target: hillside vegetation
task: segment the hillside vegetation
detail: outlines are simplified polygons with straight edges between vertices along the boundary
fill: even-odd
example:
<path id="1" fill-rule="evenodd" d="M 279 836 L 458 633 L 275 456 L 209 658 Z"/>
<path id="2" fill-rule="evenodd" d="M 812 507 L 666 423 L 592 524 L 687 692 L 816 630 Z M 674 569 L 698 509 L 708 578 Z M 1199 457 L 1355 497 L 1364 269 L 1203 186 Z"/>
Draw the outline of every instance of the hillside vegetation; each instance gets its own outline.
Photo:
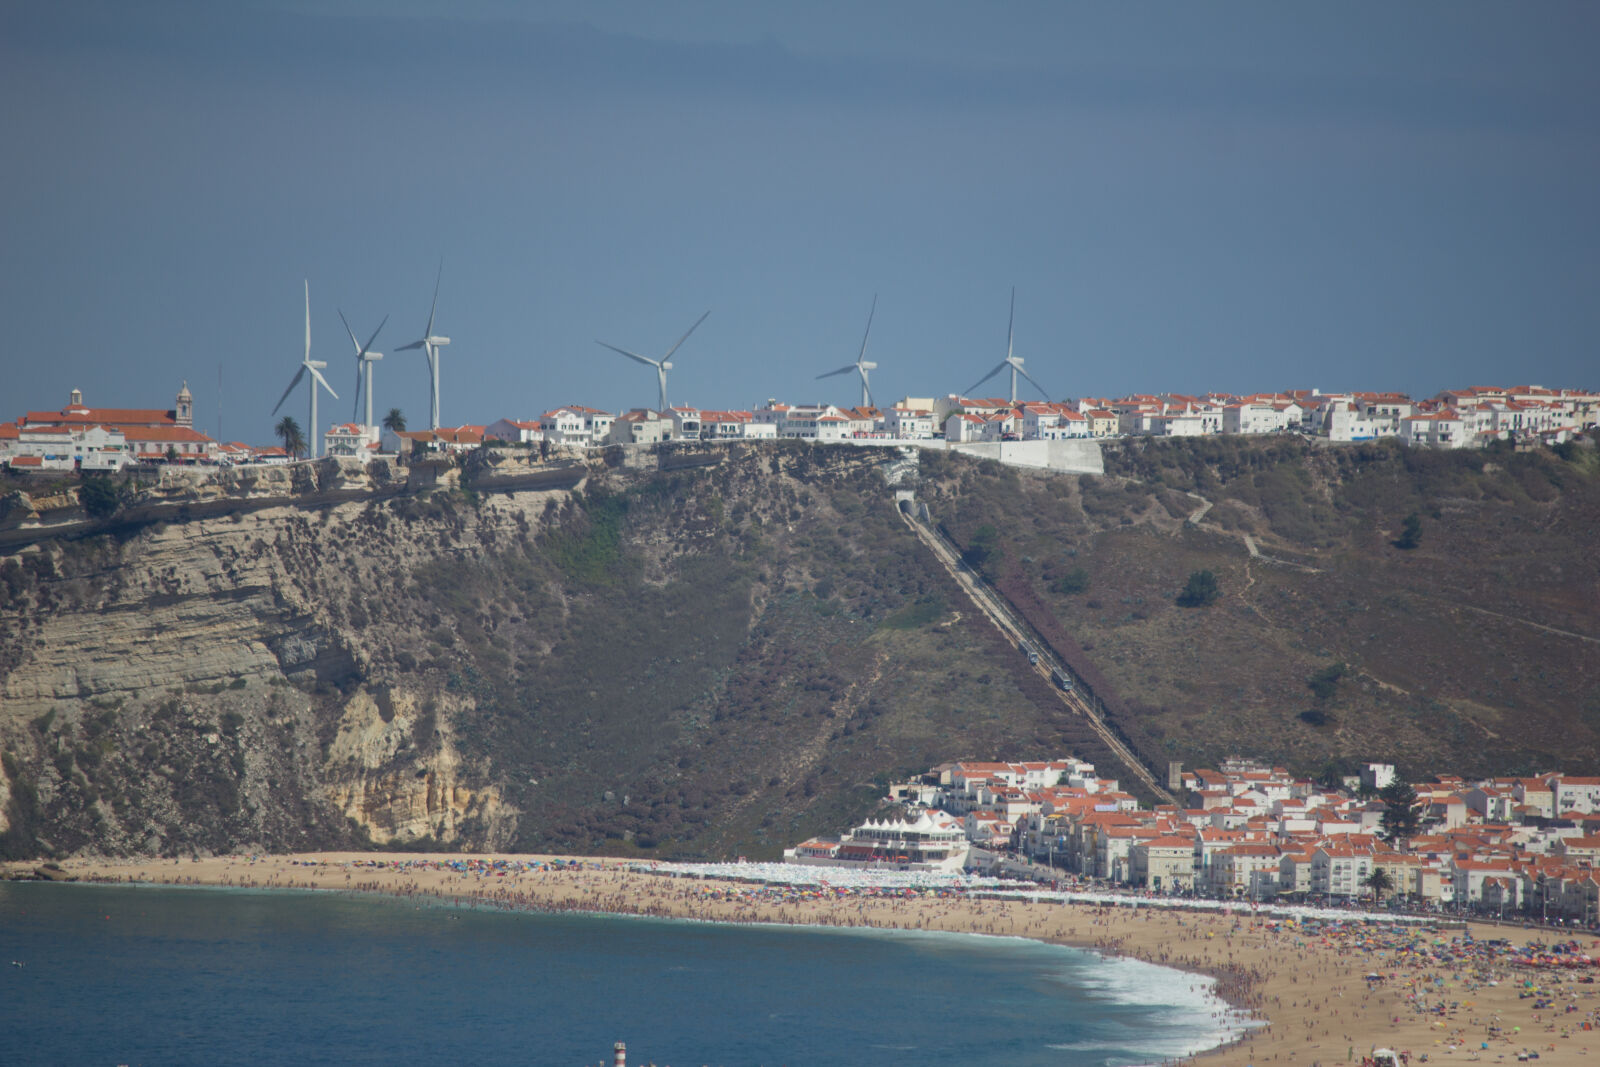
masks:
<path id="1" fill-rule="evenodd" d="M 1294 438 L 1131 441 L 1107 455 L 1105 479 L 1031 479 L 1000 468 L 950 468 L 933 488 L 958 537 L 996 524 L 1005 558 L 988 570 L 1037 597 L 1115 688 L 1126 727 L 1151 761 L 1213 762 L 1235 752 L 1279 760 L 1307 773 L 1364 759 L 1391 759 L 1412 773 L 1528 773 L 1540 769 L 1592 770 L 1600 758 L 1600 557 L 1595 549 L 1600 487 L 1594 450 L 1433 452 L 1388 443 L 1330 448 Z M 1204 607 L 1183 607 L 1181 594 L 1192 575 L 1209 571 L 1219 597 Z M 1414 547 L 1403 547 L 1408 519 L 1416 532 Z"/>
<path id="2" fill-rule="evenodd" d="M 0 855 L 32 855 L 85 849 L 166 855 L 229 848 L 381 845 L 598 851 L 660 856 L 769 856 L 813 832 L 838 829 L 872 810 L 886 782 L 952 759 L 1081 754 L 1127 780 L 1097 740 L 978 613 L 897 515 L 879 450 L 783 443 L 660 457 L 662 469 L 639 470 L 614 453 L 594 458 L 576 491 L 490 493 L 445 490 L 134 528 L 0 555 Z M 1600 490 L 1593 454 L 1440 453 L 1232 439 L 1134 442 L 1107 454 L 1107 477 L 1051 476 L 925 453 L 917 493 L 1045 640 L 1095 684 L 1117 729 L 1155 767 L 1247 752 L 1311 772 L 1364 759 L 1392 759 L 1412 773 L 1591 769 L 1600 757 L 1600 562 L 1592 547 Z M 1216 599 L 1183 607 L 1179 597 L 1197 571 L 1213 575 Z"/>

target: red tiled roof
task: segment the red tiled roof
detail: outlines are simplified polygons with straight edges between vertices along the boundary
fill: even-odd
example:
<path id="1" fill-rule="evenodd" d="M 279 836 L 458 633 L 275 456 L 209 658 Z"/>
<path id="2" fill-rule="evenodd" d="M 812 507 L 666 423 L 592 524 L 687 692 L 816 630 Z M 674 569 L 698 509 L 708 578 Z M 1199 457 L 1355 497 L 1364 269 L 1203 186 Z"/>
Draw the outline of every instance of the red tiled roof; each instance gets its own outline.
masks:
<path id="1" fill-rule="evenodd" d="M 130 424 L 135 423 L 158 423 L 175 424 L 172 411 L 149 409 L 77 408 L 70 408 L 59 412 L 36 411 L 27 413 L 24 417 L 25 423 L 52 423 L 76 425 L 98 423 Z"/>
<path id="2" fill-rule="evenodd" d="M 209 437 L 189 427 L 173 426 L 154 427 L 136 426 L 123 426 L 118 427 L 129 442 L 212 442 Z"/>

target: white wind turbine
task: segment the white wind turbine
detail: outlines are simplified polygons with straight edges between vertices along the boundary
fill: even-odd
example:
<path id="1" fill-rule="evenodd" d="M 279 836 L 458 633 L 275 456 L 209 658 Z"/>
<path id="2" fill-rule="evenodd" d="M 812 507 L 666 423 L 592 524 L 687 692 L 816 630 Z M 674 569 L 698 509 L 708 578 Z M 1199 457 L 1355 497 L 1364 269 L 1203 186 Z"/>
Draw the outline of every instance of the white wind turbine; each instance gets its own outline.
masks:
<path id="1" fill-rule="evenodd" d="M 859 373 L 862 390 L 862 406 L 871 408 L 871 399 L 868 372 L 877 368 L 877 363 L 865 360 L 865 352 L 875 310 L 876 293 L 873 300 L 865 333 L 857 361 L 836 370 L 817 376 L 817 380 L 850 373 L 854 371 Z"/>
<path id="2" fill-rule="evenodd" d="M 398 351 L 414 350 L 420 348 L 425 349 L 430 371 L 430 429 L 436 430 L 440 427 L 439 382 L 439 350 L 450 343 L 450 337 L 434 335 L 433 327 L 440 281 L 442 279 L 442 259 L 441 262 L 433 301 L 427 326 L 423 337 L 418 341 L 402 346 Z"/>
<path id="3" fill-rule="evenodd" d="M 357 383 L 354 401 L 353 418 L 359 413 L 363 391 L 365 391 L 365 420 L 363 424 L 367 428 L 373 427 L 372 364 L 382 359 L 384 354 L 371 351 L 371 346 L 387 320 L 386 315 L 365 345 L 360 344 L 340 310 L 339 315 L 356 350 L 357 370 Z"/>
<path id="4" fill-rule="evenodd" d="M 1013 286 L 1011 298 L 1011 317 L 1008 323 L 1008 335 L 1007 354 L 1004 360 L 965 392 L 969 396 L 982 384 L 1004 370 L 1010 368 L 1010 402 L 1014 405 L 1017 401 L 1017 378 L 1019 374 L 1035 386 L 1048 399 L 1048 392 L 1022 368 L 1023 359 L 1013 355 L 1015 290 Z"/>
<path id="5" fill-rule="evenodd" d="M 660 411 L 664 413 L 669 411 L 667 393 L 667 373 L 674 367 L 670 361 L 672 356 L 709 314 L 708 309 L 665 354 L 660 360 L 654 360 L 597 340 L 596 343 L 640 363 L 654 367 L 658 374 Z"/>
<path id="6" fill-rule="evenodd" d="M 317 389 L 318 383 L 327 390 L 334 399 L 338 399 L 337 395 L 320 372 L 328 364 L 323 361 L 311 361 L 310 355 L 309 280 L 305 284 L 305 348 L 301 365 L 272 412 L 274 416 L 308 371 L 312 377 L 308 380 L 310 395 L 310 426 L 308 426 L 310 458 L 317 459 L 319 438 L 317 409 L 318 405 Z"/>

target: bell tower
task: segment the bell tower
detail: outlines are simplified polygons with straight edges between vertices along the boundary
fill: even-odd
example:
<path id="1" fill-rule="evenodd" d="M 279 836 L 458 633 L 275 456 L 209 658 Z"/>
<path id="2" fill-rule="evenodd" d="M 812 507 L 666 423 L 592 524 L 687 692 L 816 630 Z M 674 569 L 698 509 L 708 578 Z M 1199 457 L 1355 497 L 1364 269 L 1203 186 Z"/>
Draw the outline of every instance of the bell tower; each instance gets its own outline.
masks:
<path id="1" fill-rule="evenodd" d="M 193 403 L 192 396 L 185 379 L 176 397 L 175 412 L 175 421 L 177 425 L 185 427 L 192 427 L 193 418 L 192 407 Z"/>

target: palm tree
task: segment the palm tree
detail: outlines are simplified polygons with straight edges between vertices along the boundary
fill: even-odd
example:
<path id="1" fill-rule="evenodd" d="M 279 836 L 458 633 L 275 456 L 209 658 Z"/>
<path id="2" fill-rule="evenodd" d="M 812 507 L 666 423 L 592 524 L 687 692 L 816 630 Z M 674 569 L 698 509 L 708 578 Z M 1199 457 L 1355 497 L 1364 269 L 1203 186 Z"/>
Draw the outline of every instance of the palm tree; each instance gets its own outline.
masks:
<path id="1" fill-rule="evenodd" d="M 1393 890 L 1393 883 L 1387 871 L 1380 867 L 1374 867 L 1369 876 L 1365 879 L 1363 884 L 1373 890 L 1376 902 L 1381 903 L 1384 892 Z"/>
<path id="2" fill-rule="evenodd" d="M 285 416 L 276 424 L 274 433 L 282 442 L 285 450 L 291 459 L 297 458 L 306 446 L 305 438 L 296 420 L 290 416 Z"/>
<path id="3" fill-rule="evenodd" d="M 396 407 L 389 410 L 382 421 L 383 428 L 397 434 L 405 431 L 407 427 L 406 419 L 401 409 Z"/>

